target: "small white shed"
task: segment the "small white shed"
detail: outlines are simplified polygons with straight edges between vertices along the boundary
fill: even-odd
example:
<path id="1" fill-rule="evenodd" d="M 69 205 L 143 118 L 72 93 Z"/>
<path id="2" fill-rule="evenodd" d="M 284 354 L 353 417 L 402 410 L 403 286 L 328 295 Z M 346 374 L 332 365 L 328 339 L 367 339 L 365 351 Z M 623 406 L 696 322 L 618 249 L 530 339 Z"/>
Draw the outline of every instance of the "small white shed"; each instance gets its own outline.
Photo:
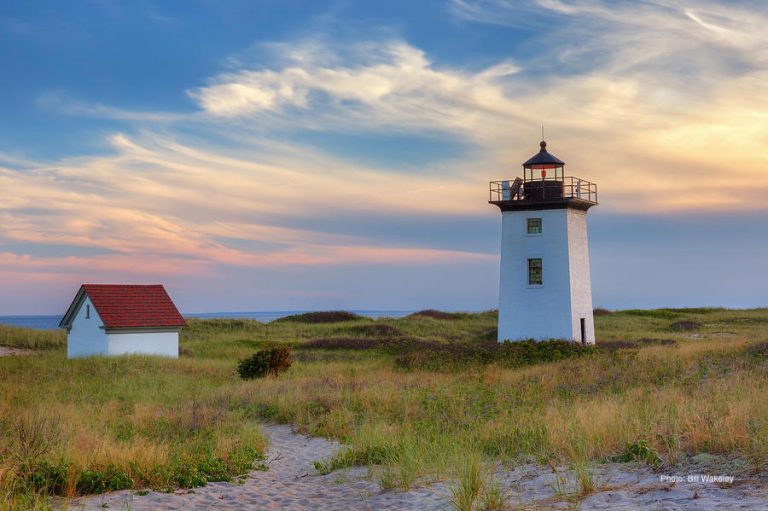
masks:
<path id="1" fill-rule="evenodd" d="M 179 353 L 178 336 L 180 328 L 186 323 L 162 285 L 130 285 L 84 284 L 79 290 L 58 326 L 67 330 L 67 358 L 75 358 L 99 355 L 104 356 L 131 354 L 159 355 L 177 358 Z"/>

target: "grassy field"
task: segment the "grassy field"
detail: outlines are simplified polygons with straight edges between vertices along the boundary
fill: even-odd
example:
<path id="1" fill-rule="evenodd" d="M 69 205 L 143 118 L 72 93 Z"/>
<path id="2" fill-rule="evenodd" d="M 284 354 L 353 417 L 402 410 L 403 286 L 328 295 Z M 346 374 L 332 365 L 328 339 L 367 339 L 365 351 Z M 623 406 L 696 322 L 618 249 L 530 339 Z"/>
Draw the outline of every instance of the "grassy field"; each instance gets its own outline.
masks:
<path id="1" fill-rule="evenodd" d="M 484 460 L 572 464 L 583 472 L 582 489 L 590 491 L 589 465 L 624 458 L 671 465 L 688 455 L 703 452 L 736 456 L 759 471 L 768 458 L 768 310 L 660 309 L 600 313 L 595 317 L 599 347 L 592 349 L 555 342 L 498 347 L 494 341 L 496 313 L 460 314 L 429 313 L 396 320 L 317 315 L 291 318 L 266 324 L 245 320 L 192 320 L 182 332 L 180 360 L 134 357 L 66 361 L 63 334 L 0 327 L 0 345 L 35 348 L 33 356 L 0 358 L 0 509 L 47 507 L 47 493 L 69 496 L 121 488 L 170 488 L 238 477 L 259 461 L 266 445 L 258 430 L 259 421 L 291 422 L 310 434 L 342 439 L 350 449 L 319 468 L 322 472 L 354 464 L 368 464 L 384 488 L 407 488 L 428 480 L 457 476 L 457 509 L 475 483 Z M 237 361 L 260 349 L 277 345 L 291 347 L 295 362 L 285 374 L 251 381 L 240 381 L 236 372 Z"/>

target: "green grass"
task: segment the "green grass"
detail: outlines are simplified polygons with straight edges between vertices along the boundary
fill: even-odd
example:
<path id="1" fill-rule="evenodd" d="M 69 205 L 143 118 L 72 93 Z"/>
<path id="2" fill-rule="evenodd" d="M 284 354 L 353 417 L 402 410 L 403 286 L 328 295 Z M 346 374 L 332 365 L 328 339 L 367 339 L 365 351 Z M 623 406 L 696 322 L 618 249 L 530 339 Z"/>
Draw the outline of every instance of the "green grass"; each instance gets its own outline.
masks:
<path id="1" fill-rule="evenodd" d="M 564 352 L 555 344 L 498 348 L 494 345 L 496 313 L 454 315 L 441 320 L 433 314 L 375 321 L 359 317 L 337 322 L 309 323 L 300 319 L 265 324 L 247 320 L 191 320 L 181 335 L 181 358 L 125 357 L 66 361 L 62 334 L 0 327 L 0 345 L 38 349 L 34 356 L 0 358 L 0 509 L 46 508 L 46 493 L 74 495 L 124 487 L 165 489 L 227 479 L 247 470 L 266 449 L 257 424 L 261 421 L 291 422 L 307 433 L 341 439 L 347 450 L 317 466 L 325 472 L 356 464 L 369 465 L 383 487 L 405 489 L 438 478 L 458 480 L 454 497 L 458 506 L 499 507 L 502 497 L 480 468 L 485 461 L 533 461 L 573 465 L 583 494 L 593 490 L 589 466 L 614 459 L 670 464 L 686 455 L 704 452 L 741 457 L 761 471 L 768 457 L 768 310 L 664 309 L 657 311 L 615 311 L 595 317 L 599 348 Z M 235 373 L 238 361 L 270 345 L 291 347 L 295 364 L 281 376 L 242 382 Z M 672 325 L 685 320 L 699 324 L 696 330 L 676 330 Z M 31 447 L 18 428 L 39 432 Z"/>
<path id="2" fill-rule="evenodd" d="M 41 350 L 66 349 L 66 333 L 62 330 L 37 330 L 4 325 L 0 325 L 0 346 Z"/>

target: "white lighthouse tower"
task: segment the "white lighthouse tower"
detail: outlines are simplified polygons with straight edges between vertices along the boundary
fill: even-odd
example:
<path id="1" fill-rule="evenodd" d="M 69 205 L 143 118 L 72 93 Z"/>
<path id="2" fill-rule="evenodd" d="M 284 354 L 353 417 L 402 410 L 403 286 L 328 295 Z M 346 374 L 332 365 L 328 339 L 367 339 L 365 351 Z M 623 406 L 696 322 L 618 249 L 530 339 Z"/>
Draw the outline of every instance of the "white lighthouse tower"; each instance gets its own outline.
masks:
<path id="1" fill-rule="evenodd" d="M 542 140 L 539 152 L 523 164 L 523 179 L 490 182 L 490 203 L 499 207 L 502 213 L 502 230 L 498 331 L 498 341 L 534 339 L 566 339 L 586 343 L 595 343 L 587 233 L 587 210 L 597 204 L 597 188 L 595 184 L 578 178 L 564 175 L 564 162 L 547 151 L 546 142 Z"/>

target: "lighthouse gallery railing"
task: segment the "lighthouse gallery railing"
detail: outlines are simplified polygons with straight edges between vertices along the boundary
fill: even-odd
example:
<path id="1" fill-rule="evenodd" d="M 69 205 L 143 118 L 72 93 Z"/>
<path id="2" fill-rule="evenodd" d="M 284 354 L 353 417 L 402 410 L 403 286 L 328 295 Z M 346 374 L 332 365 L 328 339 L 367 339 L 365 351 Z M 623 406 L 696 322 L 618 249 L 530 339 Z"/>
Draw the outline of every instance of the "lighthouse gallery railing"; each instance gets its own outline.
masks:
<path id="1" fill-rule="evenodd" d="M 597 204 L 597 184 L 571 176 L 560 178 L 539 179 L 523 181 L 518 178 L 514 180 L 490 181 L 490 202 L 526 200 L 580 199 Z"/>

